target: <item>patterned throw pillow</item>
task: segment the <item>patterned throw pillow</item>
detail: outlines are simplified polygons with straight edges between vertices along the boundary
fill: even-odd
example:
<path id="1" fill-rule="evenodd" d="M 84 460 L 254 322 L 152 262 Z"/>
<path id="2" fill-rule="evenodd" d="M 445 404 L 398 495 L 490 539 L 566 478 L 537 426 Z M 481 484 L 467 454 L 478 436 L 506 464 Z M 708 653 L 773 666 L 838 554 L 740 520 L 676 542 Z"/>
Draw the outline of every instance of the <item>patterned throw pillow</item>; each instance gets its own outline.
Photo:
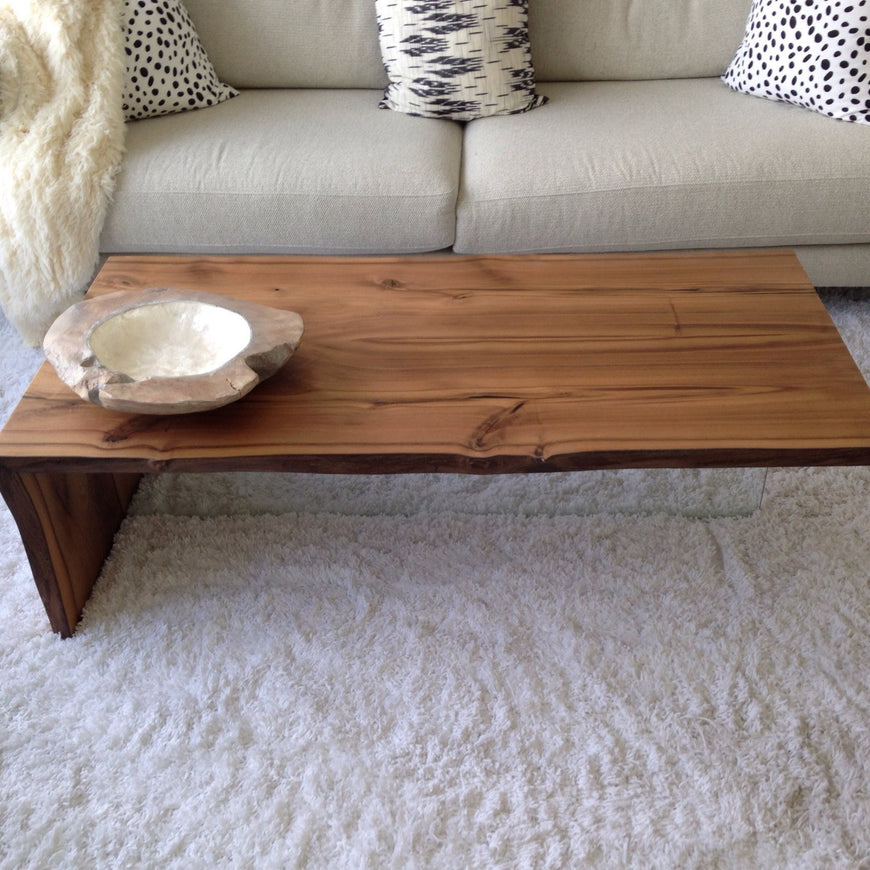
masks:
<path id="1" fill-rule="evenodd" d="M 521 113 L 542 105 L 548 98 L 536 94 L 534 72 L 529 44 L 527 0 L 376 0 L 380 47 L 389 82 L 380 106 L 413 115 L 465 121 L 491 115 Z"/>
<path id="2" fill-rule="evenodd" d="M 126 78 L 123 97 L 123 104 L 126 121 L 146 118 L 214 105 L 237 95 L 237 91 L 220 82 L 181 0 L 125 0 L 124 22 L 125 26 Z"/>
<path id="3" fill-rule="evenodd" d="M 743 41 L 723 78 L 724 82 L 737 91 L 802 106 L 835 118 L 870 125 L 870 3 L 866 0 L 835 2 L 831 0 L 810 0 L 800 3 L 783 0 L 753 0 Z"/>

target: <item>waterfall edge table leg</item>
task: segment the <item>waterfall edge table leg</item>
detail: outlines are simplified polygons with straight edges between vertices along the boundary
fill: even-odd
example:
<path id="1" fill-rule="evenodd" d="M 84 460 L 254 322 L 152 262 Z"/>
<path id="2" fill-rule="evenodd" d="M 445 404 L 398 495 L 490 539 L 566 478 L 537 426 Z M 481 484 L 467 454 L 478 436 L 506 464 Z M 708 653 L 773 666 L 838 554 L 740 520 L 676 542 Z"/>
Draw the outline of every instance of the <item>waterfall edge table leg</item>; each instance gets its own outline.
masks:
<path id="1" fill-rule="evenodd" d="M 138 473 L 93 473 L 54 471 L 32 472 L 0 467 L 0 490 L 18 527 L 37 587 L 53 630 L 65 638 L 72 636 L 141 477 Z"/>

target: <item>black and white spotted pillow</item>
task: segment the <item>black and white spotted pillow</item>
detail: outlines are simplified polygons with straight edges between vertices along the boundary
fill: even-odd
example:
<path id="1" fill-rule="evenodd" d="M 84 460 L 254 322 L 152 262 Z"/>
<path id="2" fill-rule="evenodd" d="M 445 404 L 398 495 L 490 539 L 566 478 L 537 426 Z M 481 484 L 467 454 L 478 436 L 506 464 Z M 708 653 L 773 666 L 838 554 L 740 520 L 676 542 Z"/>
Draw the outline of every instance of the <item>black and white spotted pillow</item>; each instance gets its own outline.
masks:
<path id="1" fill-rule="evenodd" d="M 413 115 L 465 121 L 491 115 L 521 113 L 542 105 L 547 97 L 537 95 L 529 42 L 527 0 L 375 0 L 381 51 L 389 82 L 379 106 Z"/>
<path id="2" fill-rule="evenodd" d="M 124 20 L 125 28 L 126 75 L 123 99 L 125 117 L 127 121 L 168 114 L 215 105 L 237 95 L 237 91 L 220 82 L 181 0 L 125 0 Z"/>
<path id="3" fill-rule="evenodd" d="M 870 125 L 870 0 L 806 0 L 802 3 L 783 0 L 753 0 L 743 40 L 722 80 L 735 90 L 775 100 L 793 103 L 839 119 Z"/>

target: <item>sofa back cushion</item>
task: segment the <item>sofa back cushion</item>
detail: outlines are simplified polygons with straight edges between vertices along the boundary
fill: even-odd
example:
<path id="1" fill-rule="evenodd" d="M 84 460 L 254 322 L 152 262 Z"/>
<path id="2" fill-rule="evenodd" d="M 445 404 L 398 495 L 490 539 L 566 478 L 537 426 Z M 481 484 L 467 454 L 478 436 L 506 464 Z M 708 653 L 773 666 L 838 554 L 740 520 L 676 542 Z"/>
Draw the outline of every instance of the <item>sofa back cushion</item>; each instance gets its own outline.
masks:
<path id="1" fill-rule="evenodd" d="M 718 76 L 724 73 L 743 37 L 751 0 L 529 0 L 529 28 L 533 61 L 539 81 L 656 79 Z M 382 88 L 387 84 L 379 47 L 374 0 L 185 0 L 188 11 L 220 79 L 237 88 L 291 87 Z"/>
<path id="2" fill-rule="evenodd" d="M 630 80 L 708 77 L 721 75 L 728 66 L 743 36 L 751 0 L 529 0 L 529 24 L 532 55 L 538 81 Z"/>
<path id="3" fill-rule="evenodd" d="M 383 88 L 387 82 L 379 47 L 374 0 L 185 0 L 189 14 L 220 78 L 236 88 L 296 87 L 301 88 Z"/>

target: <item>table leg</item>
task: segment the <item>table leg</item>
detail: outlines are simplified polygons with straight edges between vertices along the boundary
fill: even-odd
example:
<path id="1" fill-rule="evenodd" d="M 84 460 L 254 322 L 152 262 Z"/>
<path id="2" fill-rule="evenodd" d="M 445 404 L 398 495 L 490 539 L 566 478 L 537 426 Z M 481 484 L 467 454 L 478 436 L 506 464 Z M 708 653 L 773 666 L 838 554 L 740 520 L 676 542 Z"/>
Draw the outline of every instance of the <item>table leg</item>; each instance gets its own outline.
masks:
<path id="1" fill-rule="evenodd" d="M 54 631 L 66 638 L 72 635 L 140 479 L 139 473 L 29 472 L 0 468 L 0 490 L 18 527 L 31 567 L 34 579 Z"/>

